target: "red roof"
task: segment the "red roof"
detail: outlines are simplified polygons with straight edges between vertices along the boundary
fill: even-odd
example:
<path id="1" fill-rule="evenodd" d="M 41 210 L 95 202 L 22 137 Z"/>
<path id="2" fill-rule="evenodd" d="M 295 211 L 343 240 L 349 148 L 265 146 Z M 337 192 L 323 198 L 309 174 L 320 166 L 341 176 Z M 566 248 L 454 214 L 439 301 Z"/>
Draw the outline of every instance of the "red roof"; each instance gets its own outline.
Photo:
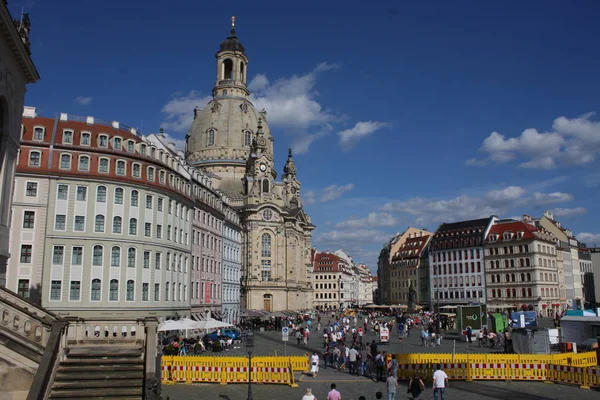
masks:
<path id="1" fill-rule="evenodd" d="M 332 253 L 322 252 L 316 252 L 314 256 L 314 267 L 313 272 L 340 272 L 340 265 L 349 267 L 345 261 L 336 255 Z"/>
<path id="2" fill-rule="evenodd" d="M 498 239 L 493 242 L 495 243 L 499 243 L 504 241 L 504 233 L 512 233 L 515 235 L 508 242 L 513 242 L 516 240 L 532 240 L 538 238 L 532 233 L 540 230 L 538 228 L 530 224 L 520 221 L 515 221 L 513 222 L 503 222 L 494 224 L 490 229 L 486 238 L 485 241 L 489 243 L 491 235 L 497 235 Z M 523 236 L 521 238 L 517 238 L 517 232 L 523 232 Z"/>
<path id="3" fill-rule="evenodd" d="M 418 237 L 408 238 L 401 246 L 391 260 L 394 261 L 405 259 L 410 259 L 419 258 L 423 250 L 429 239 L 430 235 L 424 235 L 426 236 Z M 408 253 L 411 249 L 412 251 L 410 255 Z"/>

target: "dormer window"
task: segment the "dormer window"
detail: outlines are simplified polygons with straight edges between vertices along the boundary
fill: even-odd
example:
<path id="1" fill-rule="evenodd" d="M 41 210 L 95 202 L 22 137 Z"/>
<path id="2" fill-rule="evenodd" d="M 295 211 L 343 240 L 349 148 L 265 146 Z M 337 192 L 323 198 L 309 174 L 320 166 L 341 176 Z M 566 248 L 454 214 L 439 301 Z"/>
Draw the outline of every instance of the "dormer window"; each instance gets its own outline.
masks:
<path id="1" fill-rule="evenodd" d="M 518 232 L 517 234 L 517 238 L 519 239 L 523 238 L 524 234 L 524 232 Z"/>
<path id="2" fill-rule="evenodd" d="M 113 145 L 114 149 L 121 149 L 121 146 L 122 142 L 121 138 L 115 137 L 113 140 Z"/>
<path id="3" fill-rule="evenodd" d="M 91 141 L 91 134 L 87 132 L 83 132 L 85 133 L 81 133 L 80 145 L 85 145 L 89 146 Z"/>
<path id="4" fill-rule="evenodd" d="M 140 147 L 140 151 L 142 155 L 146 155 L 146 151 L 147 147 L 145 144 L 142 144 Z"/>
<path id="5" fill-rule="evenodd" d="M 134 152 L 134 141 L 130 140 L 127 143 L 127 150 L 130 152 Z"/>
<path id="6" fill-rule="evenodd" d="M 34 130 L 34 134 L 33 139 L 35 140 L 42 141 L 44 138 L 45 132 L 45 128 L 41 127 L 35 127 Z"/>
<path id="7" fill-rule="evenodd" d="M 69 130 L 65 130 L 64 132 L 63 130 L 63 144 L 72 144 L 73 140 L 73 131 Z"/>
<path id="8" fill-rule="evenodd" d="M 104 148 L 108 147 L 108 136 L 106 135 L 100 135 L 98 141 L 99 148 L 100 147 L 104 147 Z"/>

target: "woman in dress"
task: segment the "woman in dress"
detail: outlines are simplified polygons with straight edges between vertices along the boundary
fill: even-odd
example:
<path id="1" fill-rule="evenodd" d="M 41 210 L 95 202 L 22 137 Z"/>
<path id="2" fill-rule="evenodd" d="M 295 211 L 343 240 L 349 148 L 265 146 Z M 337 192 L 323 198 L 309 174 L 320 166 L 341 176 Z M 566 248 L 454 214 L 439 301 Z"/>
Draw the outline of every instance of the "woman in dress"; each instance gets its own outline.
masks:
<path id="1" fill-rule="evenodd" d="M 311 388 L 307 388 L 305 394 L 302 399 L 303 400 L 317 400 L 317 399 L 312 393 L 312 392 Z"/>
<path id="2" fill-rule="evenodd" d="M 417 374 L 415 371 L 415 375 L 411 379 L 409 382 L 407 393 L 411 394 L 413 400 L 419 400 L 421 393 L 425 390 L 425 386 L 422 380 Z"/>
<path id="3" fill-rule="evenodd" d="M 313 378 L 316 378 L 319 367 L 319 357 L 316 351 L 315 351 L 311 357 L 310 360 L 311 364 L 311 368 L 310 371 L 312 374 Z"/>

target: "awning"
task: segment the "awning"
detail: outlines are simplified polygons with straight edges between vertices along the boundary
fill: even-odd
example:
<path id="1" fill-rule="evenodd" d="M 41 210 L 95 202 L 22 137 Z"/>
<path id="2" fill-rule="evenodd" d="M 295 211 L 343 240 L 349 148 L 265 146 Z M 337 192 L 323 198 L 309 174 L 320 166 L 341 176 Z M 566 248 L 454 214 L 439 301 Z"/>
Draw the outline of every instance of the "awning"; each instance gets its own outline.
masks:
<path id="1" fill-rule="evenodd" d="M 197 321 L 202 321 L 203 319 L 202 315 L 201 315 L 197 313 L 192 313 L 191 317 L 193 317 L 191 318 Z"/>

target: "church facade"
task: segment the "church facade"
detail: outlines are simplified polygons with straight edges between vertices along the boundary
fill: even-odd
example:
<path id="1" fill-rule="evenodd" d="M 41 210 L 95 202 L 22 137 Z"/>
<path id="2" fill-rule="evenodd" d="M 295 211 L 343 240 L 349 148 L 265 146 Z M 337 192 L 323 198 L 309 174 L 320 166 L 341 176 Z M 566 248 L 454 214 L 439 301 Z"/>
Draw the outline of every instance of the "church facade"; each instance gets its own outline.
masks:
<path id="1" fill-rule="evenodd" d="M 297 178 L 297 171 L 290 149 L 280 181 L 276 169 L 274 151 L 274 139 L 268 126 L 267 111 L 257 111 L 250 100 L 250 93 L 247 87 L 247 72 L 248 60 L 243 46 L 236 35 L 233 17 L 231 34 L 221 44 L 216 56 L 217 77 L 212 91 L 213 99 L 202 109 L 194 109 L 194 119 L 186 138 L 186 159 L 189 164 L 206 172 L 211 178 L 214 185 L 231 199 L 231 204 L 239 213 L 243 229 L 241 295 L 242 306 L 248 309 L 275 311 L 308 309 L 312 306 L 311 263 L 310 255 L 314 226 L 303 208 L 300 183 Z"/>

